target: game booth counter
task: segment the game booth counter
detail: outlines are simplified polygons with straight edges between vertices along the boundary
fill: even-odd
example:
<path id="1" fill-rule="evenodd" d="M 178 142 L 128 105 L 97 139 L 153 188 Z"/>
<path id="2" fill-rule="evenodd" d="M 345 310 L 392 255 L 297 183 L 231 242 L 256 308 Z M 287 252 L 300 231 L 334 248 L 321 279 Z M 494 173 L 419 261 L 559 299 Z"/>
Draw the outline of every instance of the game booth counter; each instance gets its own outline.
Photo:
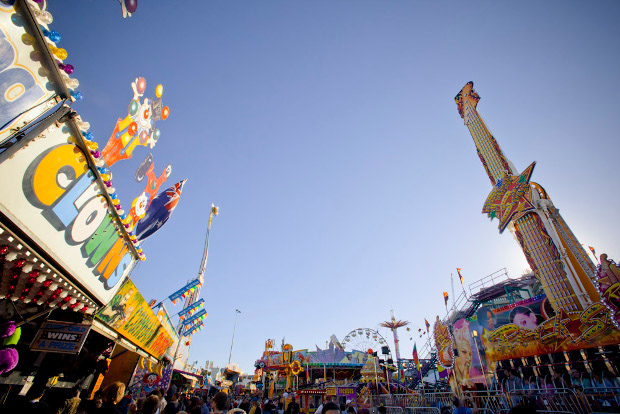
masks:
<path id="1" fill-rule="evenodd" d="M 57 46 L 61 36 L 49 27 L 53 20 L 44 2 L 17 0 L 13 2 L 0 2 L 0 78 L 0 257 L 0 401 L 6 401 L 7 397 L 49 387 L 47 398 L 56 390 L 76 386 L 90 390 L 128 374 L 116 370 L 117 361 L 134 362 L 126 380 L 132 376 L 133 367 L 140 364 L 158 373 L 162 370 L 166 352 L 174 343 L 174 336 L 149 307 L 128 278 L 137 261 L 146 259 L 138 239 L 133 235 L 112 184 L 112 175 L 89 131 L 89 126 L 69 105 L 83 97 L 76 89 L 80 83 L 71 76 L 75 68 L 66 61 L 67 51 Z"/>

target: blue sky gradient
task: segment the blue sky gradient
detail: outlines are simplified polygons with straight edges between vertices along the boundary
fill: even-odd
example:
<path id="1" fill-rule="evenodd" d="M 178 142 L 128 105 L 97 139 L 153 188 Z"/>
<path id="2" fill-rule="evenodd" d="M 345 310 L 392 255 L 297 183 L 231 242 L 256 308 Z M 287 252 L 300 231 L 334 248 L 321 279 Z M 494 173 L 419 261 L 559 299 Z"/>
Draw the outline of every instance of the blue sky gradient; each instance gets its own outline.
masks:
<path id="1" fill-rule="evenodd" d="M 461 268 L 466 285 L 505 266 L 513 277 L 528 267 L 515 240 L 480 213 L 491 186 L 452 99 L 467 81 L 473 81 L 482 99 L 477 107 L 508 157 L 520 171 L 536 159 L 538 163 L 531 180 L 542 184 L 581 242 L 618 259 L 619 191 L 620 64 L 619 1 L 472 2 L 391 0 L 275 1 L 141 1 L 133 18 L 123 20 L 116 0 L 52 0 L 48 6 L 55 19 L 51 27 L 60 33 L 85 99 L 73 105 L 104 146 L 118 117 L 124 117 L 131 97 L 130 81 L 139 76 L 147 78 L 147 96 L 153 96 L 156 84 L 164 84 L 163 102 L 170 107 L 170 119 L 158 123 L 162 136 L 153 151 L 157 175 L 169 162 L 173 167 L 168 185 L 187 177 L 181 200 L 170 221 L 143 246 L 148 260 L 138 266 L 132 277 L 146 298 L 162 299 L 198 274 L 210 203 L 220 206 L 220 214 L 213 222 L 204 296 L 208 313 L 205 329 L 194 335 L 190 361 L 214 360 L 217 366 L 227 363 L 235 308 L 241 309 L 232 359 L 248 372 L 262 352 L 265 339 L 285 340 L 299 349 L 323 346 L 332 333 L 341 338 L 357 327 L 377 328 L 393 308 L 398 318 L 410 320 L 416 329 L 444 312 L 442 291 L 450 289 L 450 274 Z M 127 207 L 143 188 L 132 176 L 149 151 L 140 146 L 132 158 L 113 165 L 114 184 Z M 401 354 L 410 356 L 416 337 L 401 331 Z M 182 309 L 167 304 L 172 313 Z"/>

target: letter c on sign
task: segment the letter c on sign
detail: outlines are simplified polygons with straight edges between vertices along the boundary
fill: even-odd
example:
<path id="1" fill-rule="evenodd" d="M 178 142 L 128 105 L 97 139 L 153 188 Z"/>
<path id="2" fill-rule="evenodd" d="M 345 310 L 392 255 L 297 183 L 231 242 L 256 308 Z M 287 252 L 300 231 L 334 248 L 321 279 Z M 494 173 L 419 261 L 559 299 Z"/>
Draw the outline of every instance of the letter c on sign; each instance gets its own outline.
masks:
<path id="1" fill-rule="evenodd" d="M 56 148 L 51 151 L 42 159 L 37 167 L 33 177 L 33 189 L 36 196 L 41 203 L 48 206 L 53 204 L 66 190 L 73 181 L 85 172 L 86 161 L 77 161 L 77 156 L 73 150 L 76 146 L 68 144 Z"/>

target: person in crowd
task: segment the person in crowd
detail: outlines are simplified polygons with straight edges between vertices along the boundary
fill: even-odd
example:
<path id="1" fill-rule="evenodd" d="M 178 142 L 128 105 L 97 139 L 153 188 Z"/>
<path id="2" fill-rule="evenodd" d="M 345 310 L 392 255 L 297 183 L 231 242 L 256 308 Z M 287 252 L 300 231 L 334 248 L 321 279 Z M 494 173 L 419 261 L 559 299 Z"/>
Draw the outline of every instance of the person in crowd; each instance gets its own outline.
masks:
<path id="1" fill-rule="evenodd" d="M 166 405 L 167 405 L 167 402 L 163 395 L 163 393 L 161 389 L 157 389 L 157 395 L 159 399 L 159 413 L 163 413 L 164 410 Z"/>
<path id="2" fill-rule="evenodd" d="M 284 404 L 281 402 L 279 402 L 277 406 L 277 414 L 284 414 Z"/>
<path id="3" fill-rule="evenodd" d="M 340 410 L 338 405 L 335 403 L 330 401 L 323 406 L 322 410 L 322 414 L 340 414 Z M 383 408 L 385 410 L 385 407 L 380 407 L 379 406 L 379 410 Z M 379 413 L 385 414 L 385 411 L 382 413 L 379 411 Z"/>
<path id="4" fill-rule="evenodd" d="M 178 388 L 176 384 L 173 382 L 172 382 L 168 389 L 166 396 L 168 400 L 171 400 L 173 394 L 176 393 L 177 393 Z M 177 399 L 178 401 L 178 398 Z"/>
<path id="5" fill-rule="evenodd" d="M 133 403 L 133 399 L 132 395 L 131 390 L 126 389 L 126 393 L 125 394 L 119 403 L 118 406 L 119 411 L 121 411 L 121 414 L 128 414 L 129 408 L 129 406 Z"/>
<path id="6" fill-rule="evenodd" d="M 179 397 L 178 393 L 174 392 L 170 397 L 170 401 L 166 404 L 165 410 L 164 408 L 163 414 L 177 414 L 179 410 L 180 412 L 178 397 Z"/>
<path id="7" fill-rule="evenodd" d="M 79 395 L 80 399 L 81 400 L 77 410 L 77 414 L 87 414 L 89 405 L 93 402 L 90 398 L 90 392 L 87 390 L 82 390 Z"/>
<path id="8" fill-rule="evenodd" d="M 195 397 L 191 397 L 190 402 L 190 406 L 187 410 L 188 414 L 201 414 L 201 400 L 197 397 L 193 396 Z"/>
<path id="9" fill-rule="evenodd" d="M 469 408 L 463 405 L 459 399 L 460 398 L 454 397 L 453 401 L 454 409 L 454 414 L 472 414 L 472 410 Z"/>
<path id="10" fill-rule="evenodd" d="M 569 386 L 568 385 L 562 374 L 556 371 L 555 371 L 553 375 L 553 384 L 554 388 L 559 389 L 567 388 Z"/>
<path id="11" fill-rule="evenodd" d="M 517 377 L 516 372 L 513 368 L 509 370 L 505 370 L 505 373 L 507 377 L 507 386 L 509 391 L 517 390 L 521 390 L 523 388 L 523 384 L 522 380 L 518 375 Z"/>
<path id="12" fill-rule="evenodd" d="M 225 392 L 219 391 L 214 396 L 212 400 L 212 407 L 214 414 L 222 413 L 226 413 L 228 409 L 228 396 Z"/>
<path id="13" fill-rule="evenodd" d="M 353 406 L 349 406 L 347 409 L 347 414 L 356 414 L 356 412 Z"/>
<path id="14" fill-rule="evenodd" d="M 141 409 L 140 414 L 155 414 L 158 412 L 160 403 L 159 398 L 156 394 L 150 394 L 145 400 L 142 406 L 142 411 Z"/>
<path id="15" fill-rule="evenodd" d="M 137 412 L 140 413 L 141 413 L 144 402 L 145 402 L 146 398 L 142 397 L 140 399 L 139 397 L 136 403 Z"/>
<path id="16" fill-rule="evenodd" d="M 592 376 L 593 381 L 592 382 L 592 387 L 597 390 L 605 390 L 608 388 L 613 388 L 614 386 L 613 382 L 610 379 L 606 378 L 604 380 L 600 373 L 598 373 L 594 372 Z"/>
<path id="17" fill-rule="evenodd" d="M 277 414 L 276 411 L 276 407 L 273 402 L 271 402 L 268 398 L 263 408 L 263 413 L 266 414 Z"/>
<path id="18" fill-rule="evenodd" d="M 128 414 L 136 414 L 138 413 L 137 404 L 135 401 L 131 403 L 128 410 Z"/>
<path id="19" fill-rule="evenodd" d="M 250 402 L 248 397 L 245 397 L 241 403 L 240 402 L 239 408 L 243 410 L 246 414 L 249 412 L 250 406 Z"/>
<path id="20" fill-rule="evenodd" d="M 49 406 L 45 402 L 41 401 L 45 391 L 45 387 L 32 387 L 27 393 L 25 398 L 22 400 L 17 402 L 15 407 L 10 411 L 21 414 L 48 414 L 50 411 Z"/>
<path id="21" fill-rule="evenodd" d="M 346 405 L 345 403 L 340 403 L 339 407 L 340 409 L 341 414 L 347 414 Z"/>
<path id="22" fill-rule="evenodd" d="M 79 398 L 80 393 L 80 389 L 76 387 L 71 389 L 69 396 L 61 405 L 56 412 L 56 414 L 76 414 L 81 401 L 80 396 Z"/>
<path id="23" fill-rule="evenodd" d="M 585 392 L 592 398 L 597 411 L 606 411 L 612 409 L 613 406 L 617 406 L 618 402 L 614 397 L 614 385 L 612 381 L 604 377 L 599 373 L 593 371 L 592 378 L 592 388 Z"/>
<path id="24" fill-rule="evenodd" d="M 201 414 L 209 414 L 211 410 L 207 395 L 203 393 L 202 397 Z"/>
<path id="25" fill-rule="evenodd" d="M 591 387 L 591 383 L 589 379 L 584 377 L 582 379 L 582 376 L 580 372 L 575 368 L 571 368 L 570 373 L 571 388 L 582 390 L 585 388 L 589 388 Z"/>
<path id="26" fill-rule="evenodd" d="M 108 385 L 103 391 L 103 402 L 100 409 L 97 412 L 97 414 L 121 414 L 121 413 L 117 406 L 121 399 L 123 398 L 125 389 L 125 384 L 118 381 Z"/>
<path id="27" fill-rule="evenodd" d="M 322 414 L 324 405 L 332 401 L 331 400 L 328 396 L 328 398 L 325 402 L 320 405 L 319 406 L 315 412 L 315 414 Z"/>
<path id="28" fill-rule="evenodd" d="M 261 405 L 259 400 L 257 400 L 253 401 L 253 406 L 250 411 L 251 414 L 262 414 Z"/>
<path id="29" fill-rule="evenodd" d="M 285 414 L 299 414 L 300 412 L 300 407 L 298 403 L 296 402 L 296 398 L 292 397 L 291 401 L 288 405 L 285 411 Z M 259 414 L 261 413 L 256 413 Z"/>
<path id="30" fill-rule="evenodd" d="M 347 408 L 347 412 L 349 412 L 351 408 L 352 410 L 353 408 L 353 414 L 355 414 L 357 413 L 356 409 L 353 405 L 351 400 L 349 399 L 347 399 L 346 402 Z"/>
<path id="31" fill-rule="evenodd" d="M 85 406 L 85 410 L 86 414 L 97 414 L 103 403 L 103 390 L 100 389 L 95 392 L 92 399 L 83 401 L 83 405 Z"/>

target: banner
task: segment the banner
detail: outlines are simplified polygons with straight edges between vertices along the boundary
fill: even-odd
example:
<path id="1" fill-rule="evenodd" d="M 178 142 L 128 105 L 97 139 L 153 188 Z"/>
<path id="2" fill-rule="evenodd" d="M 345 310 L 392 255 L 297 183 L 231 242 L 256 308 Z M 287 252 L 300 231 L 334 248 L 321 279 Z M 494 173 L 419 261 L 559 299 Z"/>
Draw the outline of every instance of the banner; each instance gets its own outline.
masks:
<path id="1" fill-rule="evenodd" d="M 441 366 L 448 369 L 453 367 L 454 362 L 454 356 L 452 336 L 448 327 L 448 326 L 441 322 L 437 315 L 433 331 L 438 361 Z"/>
<path id="2" fill-rule="evenodd" d="M 202 307 L 204 303 L 204 299 L 201 299 L 187 307 L 179 312 L 178 314 L 181 320 L 184 320 L 185 318 L 193 315 L 195 311 L 196 311 L 203 308 Z"/>
<path id="3" fill-rule="evenodd" d="M 183 321 L 183 325 L 186 326 L 196 323 L 198 321 L 202 320 L 205 315 L 207 314 L 206 310 L 202 309 L 189 318 Z M 189 327 L 188 330 L 190 329 Z"/>
<path id="4" fill-rule="evenodd" d="M 157 358 L 164 356 L 173 343 L 173 339 L 158 319 L 131 280 L 127 279 L 109 303 L 95 315 L 98 319 L 135 344 Z"/>
<path id="5" fill-rule="evenodd" d="M 174 303 L 178 300 L 182 298 L 185 298 L 189 292 L 198 287 L 201 283 L 199 279 L 194 279 L 186 285 L 168 297 L 168 299 Z"/>
<path id="6" fill-rule="evenodd" d="M 476 316 L 470 318 L 457 320 L 453 325 L 453 333 L 455 352 L 453 371 L 456 378 L 459 384 L 464 387 L 473 387 L 475 383 L 486 384 L 484 374 L 491 372 L 488 367 L 484 355 L 484 349 L 479 342 L 480 338 L 479 334 L 482 330 L 478 323 Z"/>
<path id="7" fill-rule="evenodd" d="M 49 128 L 38 136 L 27 136 L 0 154 L 0 211 L 49 255 L 94 298 L 104 303 L 109 302 L 138 259 L 132 245 L 117 233 L 117 228 L 109 215 L 107 192 L 98 174 L 91 170 L 80 147 L 74 143 L 81 140 L 80 132 L 71 119 Z"/>
<path id="8" fill-rule="evenodd" d="M 601 302 L 594 303 L 581 312 L 568 312 L 561 308 L 554 314 L 548 314 L 547 298 L 534 300 L 529 303 L 521 303 L 494 314 L 497 318 L 491 321 L 496 325 L 494 330 L 483 329 L 482 341 L 488 361 L 494 361 L 589 348 L 616 344 L 620 344 L 620 331 L 614 325 L 608 308 Z M 506 319 L 509 323 L 502 324 Z M 539 317 L 546 318 L 539 321 Z"/>
<path id="9" fill-rule="evenodd" d="M 14 133 L 52 108 L 57 103 L 56 96 L 68 97 L 68 91 L 52 76 L 57 70 L 53 65 L 43 44 L 44 40 L 38 30 L 33 24 L 25 3 L 21 1 L 14 1 L 12 6 L 0 1 L 0 143 Z"/>

